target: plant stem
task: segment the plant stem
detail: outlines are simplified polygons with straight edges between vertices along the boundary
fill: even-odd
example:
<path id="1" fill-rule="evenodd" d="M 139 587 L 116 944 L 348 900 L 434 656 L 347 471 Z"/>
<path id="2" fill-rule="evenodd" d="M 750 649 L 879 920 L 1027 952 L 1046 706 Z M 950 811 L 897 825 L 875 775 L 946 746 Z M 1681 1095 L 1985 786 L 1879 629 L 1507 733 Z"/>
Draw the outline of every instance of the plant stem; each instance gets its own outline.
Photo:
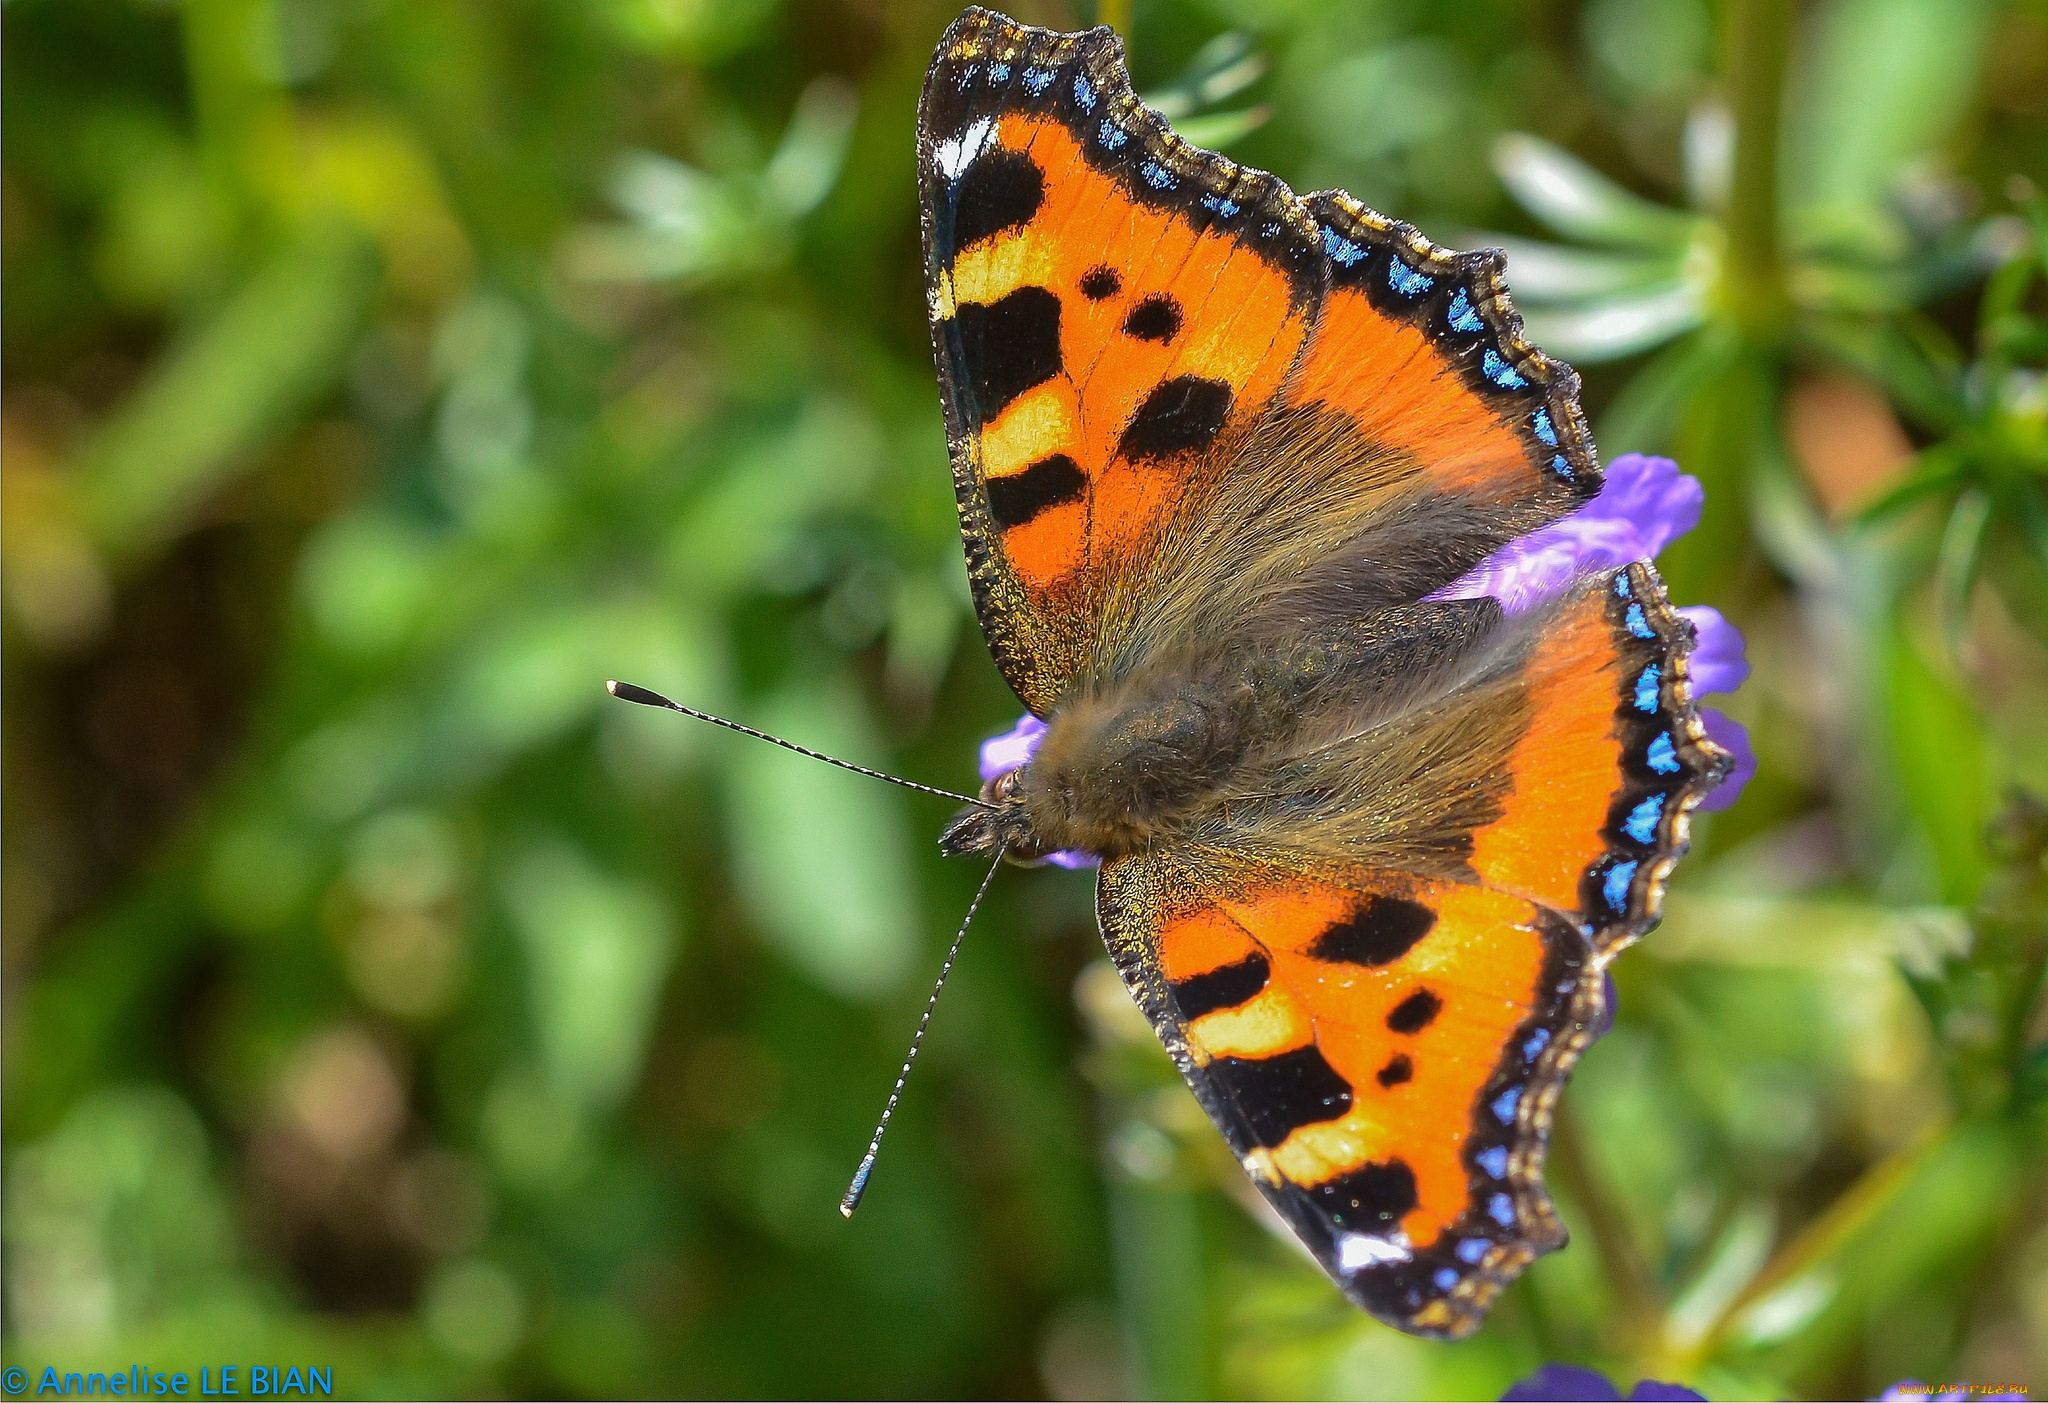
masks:
<path id="1" fill-rule="evenodd" d="M 1750 343 L 1774 348 L 1784 336 L 1789 310 L 1782 257 L 1779 200 L 1782 119 L 1792 24 L 1791 0 L 1728 0 L 1724 23 L 1723 71 L 1736 129 L 1732 187 L 1728 207 L 1723 293 L 1734 319 Z"/>
<path id="2" fill-rule="evenodd" d="M 1664 1303 L 1636 1245 L 1630 1226 L 1586 1152 L 1575 1118 L 1561 1100 L 1554 1111 L 1549 1160 L 1559 1183 L 1586 1218 L 1594 1246 L 1617 1298 L 1618 1309 L 1632 1342 L 1648 1338 L 1653 1332 Z"/>
<path id="3" fill-rule="evenodd" d="M 1132 35 L 1132 0 L 1100 0 L 1097 10 L 1097 23 L 1113 29 L 1124 42 L 1127 64 Z"/>
<path id="4" fill-rule="evenodd" d="M 1954 1122 L 1945 1120 L 1932 1124 L 1907 1145 L 1869 1168 L 1847 1191 L 1775 1253 L 1751 1281 L 1729 1303 L 1702 1338 L 1689 1363 L 1712 1356 L 1738 1318 L 1752 1304 L 1808 1272 L 1856 1234 L 1880 1212 L 1954 1129 Z"/>

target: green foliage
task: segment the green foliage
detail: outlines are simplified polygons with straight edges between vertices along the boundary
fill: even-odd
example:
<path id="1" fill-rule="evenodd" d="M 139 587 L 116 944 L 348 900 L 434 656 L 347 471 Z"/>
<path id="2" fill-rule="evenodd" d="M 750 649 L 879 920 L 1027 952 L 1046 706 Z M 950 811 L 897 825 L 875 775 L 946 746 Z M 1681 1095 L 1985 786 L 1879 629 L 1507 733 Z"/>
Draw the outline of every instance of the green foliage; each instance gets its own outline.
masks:
<path id="1" fill-rule="evenodd" d="M 898 774 L 970 787 L 975 745 L 1016 715 L 971 623 L 926 338 L 910 145 L 917 88 L 946 9 L 660 1 L 16 0 L 5 9 L 4 609 L 5 1355 L 34 1370 L 279 1360 L 331 1366 L 344 1395 L 1489 1397 L 1548 1359 L 1689 1382 L 1715 1397 L 1870 1397 L 1902 1377 L 2048 1386 L 2048 391 L 2048 15 L 2036 0 L 1591 0 L 1580 6 L 1157 0 L 1116 7 L 1141 89 L 1187 133 L 1310 188 L 1339 184 L 1451 244 L 1499 243 L 1534 339 L 1582 366 L 1603 451 L 1669 451 L 1708 486 L 1706 520 L 1662 561 L 1680 601 L 1717 604 L 1748 632 L 1756 676 L 1734 700 L 1762 764 L 1740 806 L 1702 823 L 1659 932 L 1616 965 L 1621 1017 L 1564 1097 L 1549 1175 L 1573 1235 L 1459 1345 L 1412 1341 L 1359 1316 L 1273 1225 L 1100 957 L 1084 874 L 1007 872 L 972 935 L 857 1219 L 835 1213 L 950 929 L 981 875 L 936 857 L 943 806 L 604 695 L 618 676 Z M 1025 18 L 1077 25 L 1095 14 L 1038 5 Z"/>

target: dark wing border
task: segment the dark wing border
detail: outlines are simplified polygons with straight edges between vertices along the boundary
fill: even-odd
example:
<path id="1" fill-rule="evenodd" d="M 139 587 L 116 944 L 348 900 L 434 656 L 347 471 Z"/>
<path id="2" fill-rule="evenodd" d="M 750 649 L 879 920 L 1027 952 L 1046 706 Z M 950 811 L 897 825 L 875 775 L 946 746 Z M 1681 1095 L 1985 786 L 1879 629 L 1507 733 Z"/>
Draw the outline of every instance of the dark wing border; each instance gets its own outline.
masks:
<path id="1" fill-rule="evenodd" d="M 1616 702 L 1614 727 L 1621 749 L 1623 782 L 1612 799 L 1603 831 L 1608 850 L 1586 869 L 1580 880 L 1581 913 L 1586 913 L 1589 936 L 1603 964 L 1657 927 L 1671 872 L 1690 847 L 1691 813 L 1733 768 L 1734 757 L 1712 740 L 1699 713 L 1688 666 L 1695 640 L 1694 627 L 1671 605 L 1660 575 L 1651 563 L 1639 560 L 1608 576 L 1606 608 L 1619 634 L 1637 640 Z M 1648 694 L 1640 687 L 1645 667 L 1660 669 Z M 1643 805 L 1655 800 L 1655 817 L 1645 823 Z M 1645 708 L 1640 702 L 1653 694 L 1655 705 Z"/>

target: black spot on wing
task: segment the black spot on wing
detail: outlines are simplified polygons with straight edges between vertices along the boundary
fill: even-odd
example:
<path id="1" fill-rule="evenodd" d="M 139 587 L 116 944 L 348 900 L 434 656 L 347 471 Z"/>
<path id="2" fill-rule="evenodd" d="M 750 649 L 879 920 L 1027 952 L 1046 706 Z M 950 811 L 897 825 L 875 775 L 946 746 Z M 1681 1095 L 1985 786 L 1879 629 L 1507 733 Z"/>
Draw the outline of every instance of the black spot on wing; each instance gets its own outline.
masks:
<path id="1" fill-rule="evenodd" d="M 1415 1178 L 1409 1166 L 1399 1158 L 1383 1163 L 1369 1163 L 1356 1171 L 1305 1190 L 1341 1231 L 1386 1234 L 1419 1203 Z"/>
<path id="2" fill-rule="evenodd" d="M 1269 965 L 1264 955 L 1255 953 L 1245 959 L 1188 979 L 1174 982 L 1169 986 L 1183 1019 L 1190 1022 L 1210 1012 L 1239 1006 L 1256 995 L 1265 987 L 1269 977 Z"/>
<path id="3" fill-rule="evenodd" d="M 953 228 L 954 248 L 959 249 L 1003 231 L 1030 222 L 1045 198 L 1043 174 L 1038 165 L 1025 153 L 996 147 L 973 162 L 961 176 Z"/>
<path id="4" fill-rule="evenodd" d="M 1169 294 L 1159 293 L 1145 297 L 1134 306 L 1123 324 L 1122 332 L 1137 339 L 1166 343 L 1172 340 L 1182 326 L 1182 315 L 1179 303 Z"/>
<path id="5" fill-rule="evenodd" d="M 1098 265 L 1084 273 L 1080 286 L 1083 295 L 1092 301 L 1100 301 L 1115 295 L 1121 289 L 1122 279 L 1115 270 L 1103 265 Z"/>
<path id="6" fill-rule="evenodd" d="M 1244 1117 L 1252 1145 L 1277 1148 L 1298 1127 L 1343 1117 L 1352 1107 L 1352 1088 L 1312 1044 L 1263 1059 L 1219 1058 L 1210 1064 L 1209 1071 L 1225 1089 Z"/>
<path id="7" fill-rule="evenodd" d="M 1387 1026 L 1394 1032 L 1406 1035 L 1418 1033 L 1429 1026 L 1441 1011 L 1442 1000 L 1428 989 L 1418 989 L 1397 1005 L 1387 1016 Z"/>
<path id="8" fill-rule="evenodd" d="M 1134 461 L 1168 456 L 1185 451 L 1205 449 L 1213 442 L 1225 422 L 1233 400 L 1233 391 L 1226 382 L 1193 376 L 1178 376 L 1160 383 L 1149 394 L 1123 432 L 1118 451 L 1125 458 Z"/>
<path id="9" fill-rule="evenodd" d="M 1056 295 L 1041 286 L 1025 286 L 990 304 L 961 304 L 954 317 L 962 377 L 981 423 L 992 421 L 1015 397 L 1061 373 L 1060 304 Z"/>
<path id="10" fill-rule="evenodd" d="M 1005 530 L 1025 524 L 1043 512 L 1081 498 L 1086 491 L 1087 479 L 1070 456 L 1058 454 L 1038 461 L 1019 473 L 986 479 L 986 488 L 991 516 L 999 527 Z"/>
<path id="11" fill-rule="evenodd" d="M 1388 965 L 1404 956 L 1434 926 L 1437 914 L 1424 905 L 1404 898 L 1370 895 L 1346 917 L 1325 928 L 1307 952 L 1318 960 L 1372 966 Z"/>
<path id="12" fill-rule="evenodd" d="M 1383 1067 L 1376 1074 L 1376 1079 L 1382 1088 L 1388 1088 L 1408 1082 L 1412 1079 L 1414 1071 L 1412 1060 L 1405 1054 L 1397 1054 Z"/>

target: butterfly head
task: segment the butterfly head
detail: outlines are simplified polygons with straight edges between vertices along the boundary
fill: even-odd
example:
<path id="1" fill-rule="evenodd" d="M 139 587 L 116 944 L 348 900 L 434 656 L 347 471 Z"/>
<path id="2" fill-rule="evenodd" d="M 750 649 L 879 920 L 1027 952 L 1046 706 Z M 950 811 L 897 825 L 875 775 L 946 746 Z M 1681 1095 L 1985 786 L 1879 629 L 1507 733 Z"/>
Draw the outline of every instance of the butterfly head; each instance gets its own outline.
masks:
<path id="1" fill-rule="evenodd" d="M 939 837 L 943 854 L 953 856 L 1001 849 L 1010 860 L 1029 866 L 1042 862 L 1052 850 L 1041 842 L 1019 789 L 1020 768 L 997 775 L 982 787 L 980 803 L 961 808 Z"/>

